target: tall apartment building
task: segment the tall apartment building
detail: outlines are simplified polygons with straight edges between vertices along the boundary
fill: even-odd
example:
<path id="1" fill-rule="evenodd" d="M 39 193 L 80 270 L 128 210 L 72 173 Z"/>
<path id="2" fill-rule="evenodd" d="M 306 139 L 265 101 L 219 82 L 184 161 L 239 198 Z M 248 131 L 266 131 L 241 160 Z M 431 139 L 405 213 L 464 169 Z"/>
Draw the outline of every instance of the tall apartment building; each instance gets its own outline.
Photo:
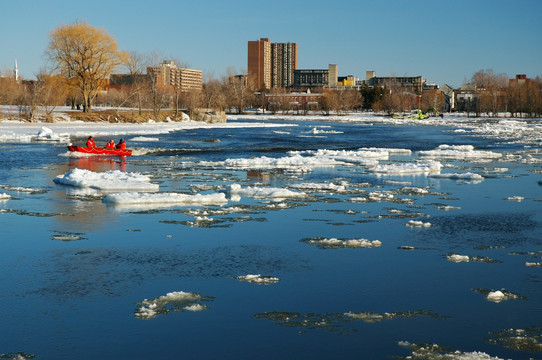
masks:
<path id="1" fill-rule="evenodd" d="M 159 66 L 147 68 L 147 74 L 149 74 L 154 84 L 158 87 L 165 87 L 173 90 L 177 89 L 182 92 L 186 92 L 192 90 L 202 90 L 203 78 L 201 70 L 197 70 L 177 67 L 174 62 L 165 60 Z"/>
<path id="2" fill-rule="evenodd" d="M 290 87 L 294 81 L 294 72 L 297 68 L 297 43 L 271 43 L 269 38 L 261 38 L 260 40 L 254 41 L 248 41 L 248 74 L 249 80 L 257 89 L 264 88 Z"/>
<path id="3" fill-rule="evenodd" d="M 261 38 L 260 40 L 254 41 L 248 41 L 248 60 L 247 73 L 249 82 L 258 89 L 267 88 L 267 89 L 271 88 L 271 44 L 268 38 Z"/>
<path id="4" fill-rule="evenodd" d="M 297 43 L 271 43 L 271 60 L 272 64 L 271 73 L 272 77 L 271 86 L 273 88 L 286 88 L 292 86 L 294 79 L 294 72 L 297 68 Z"/>

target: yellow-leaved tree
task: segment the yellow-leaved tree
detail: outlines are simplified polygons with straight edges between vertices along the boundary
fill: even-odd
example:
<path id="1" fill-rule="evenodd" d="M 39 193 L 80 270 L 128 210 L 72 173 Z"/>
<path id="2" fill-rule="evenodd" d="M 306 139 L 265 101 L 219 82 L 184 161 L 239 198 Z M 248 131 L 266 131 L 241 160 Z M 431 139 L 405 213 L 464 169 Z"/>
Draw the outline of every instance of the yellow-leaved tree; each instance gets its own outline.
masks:
<path id="1" fill-rule="evenodd" d="M 105 29 L 98 29 L 85 23 L 78 23 L 69 25 L 61 25 L 50 32 L 50 40 L 47 53 L 51 60 L 56 64 L 56 68 L 71 82 L 76 84 L 83 100 L 83 112 L 90 112 L 92 102 L 100 90 L 104 88 L 107 80 L 112 71 L 118 66 L 125 63 L 128 59 L 128 53 L 119 50 L 116 42 L 112 36 L 107 33 Z"/>

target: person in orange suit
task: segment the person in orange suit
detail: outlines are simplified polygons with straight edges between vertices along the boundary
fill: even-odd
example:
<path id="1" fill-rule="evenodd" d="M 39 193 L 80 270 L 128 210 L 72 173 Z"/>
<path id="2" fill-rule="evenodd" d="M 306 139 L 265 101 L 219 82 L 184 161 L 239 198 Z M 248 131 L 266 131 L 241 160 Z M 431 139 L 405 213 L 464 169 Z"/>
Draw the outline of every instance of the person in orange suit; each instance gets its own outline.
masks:
<path id="1" fill-rule="evenodd" d="M 126 142 L 122 139 L 121 138 L 119 142 L 116 146 L 116 150 L 117 149 L 125 150 L 126 148 Z"/>
<path id="2" fill-rule="evenodd" d="M 87 140 L 86 145 L 88 147 L 96 147 L 96 142 L 95 144 L 94 140 L 92 136 L 89 136 Z"/>
<path id="3" fill-rule="evenodd" d="M 113 139 L 112 139 L 106 144 L 105 148 L 108 149 L 115 149 L 116 147 L 115 143 Z"/>

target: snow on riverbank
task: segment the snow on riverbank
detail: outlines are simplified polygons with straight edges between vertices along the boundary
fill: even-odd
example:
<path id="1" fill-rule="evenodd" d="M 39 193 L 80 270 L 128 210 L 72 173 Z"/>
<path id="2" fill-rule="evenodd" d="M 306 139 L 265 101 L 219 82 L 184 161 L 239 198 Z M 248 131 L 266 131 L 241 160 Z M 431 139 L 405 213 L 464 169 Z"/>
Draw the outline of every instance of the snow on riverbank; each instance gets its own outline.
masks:
<path id="1" fill-rule="evenodd" d="M 168 122 L 155 122 L 151 120 L 145 123 L 118 123 L 96 122 L 68 121 L 59 121 L 52 123 L 42 123 L 38 122 L 34 123 L 6 120 L 4 119 L 0 121 L 0 142 L 16 142 L 49 141 L 69 142 L 69 139 L 75 137 L 85 138 L 92 134 L 95 137 L 103 136 L 106 137 L 126 137 L 127 135 L 140 136 L 166 134 L 174 131 L 204 128 L 240 128 L 263 127 L 291 127 L 297 125 L 289 124 L 280 124 L 256 122 L 232 123 L 208 123 L 196 121 Z"/>

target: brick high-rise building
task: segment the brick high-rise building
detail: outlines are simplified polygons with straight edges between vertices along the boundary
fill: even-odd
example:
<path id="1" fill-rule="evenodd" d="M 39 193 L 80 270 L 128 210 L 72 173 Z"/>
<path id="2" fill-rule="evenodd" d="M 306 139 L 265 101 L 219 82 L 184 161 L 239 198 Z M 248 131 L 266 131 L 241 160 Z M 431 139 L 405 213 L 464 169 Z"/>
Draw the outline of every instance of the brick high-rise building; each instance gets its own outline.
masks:
<path id="1" fill-rule="evenodd" d="M 260 40 L 248 42 L 248 74 L 249 82 L 259 89 L 264 88 L 290 87 L 294 81 L 294 72 L 297 68 L 297 43 L 271 43 L 268 38 L 261 38 Z"/>
<path id="2" fill-rule="evenodd" d="M 267 88 L 267 89 L 271 88 L 271 44 L 268 38 L 261 38 L 260 40 L 254 41 L 248 41 L 248 65 L 247 70 L 249 83 L 258 89 Z"/>

